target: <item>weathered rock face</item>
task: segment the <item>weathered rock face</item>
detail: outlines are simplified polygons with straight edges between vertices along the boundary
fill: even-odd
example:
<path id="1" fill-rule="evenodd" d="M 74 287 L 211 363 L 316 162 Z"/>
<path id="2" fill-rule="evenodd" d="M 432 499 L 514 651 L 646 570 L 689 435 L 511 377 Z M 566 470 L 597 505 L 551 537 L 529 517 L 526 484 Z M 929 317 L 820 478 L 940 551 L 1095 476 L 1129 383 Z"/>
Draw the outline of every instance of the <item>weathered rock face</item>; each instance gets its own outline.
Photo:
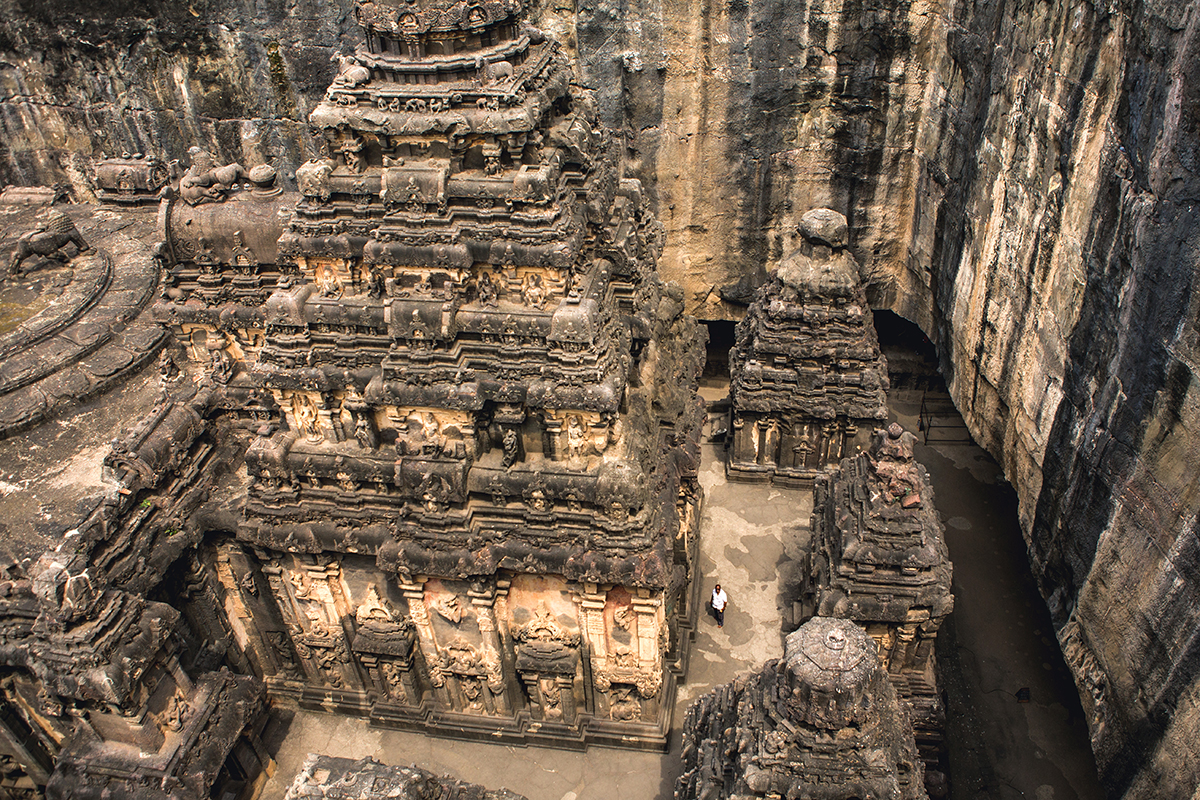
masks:
<path id="1" fill-rule="evenodd" d="M 1001 458 L 1017 490 L 1034 563 L 1089 706 L 1102 776 L 1114 795 L 1183 794 L 1197 782 L 1197 767 L 1182 754 L 1200 726 L 1197 698 L 1195 491 L 1191 477 L 1196 426 L 1194 273 L 1196 171 L 1195 3 L 1181 0 L 1012 0 L 882 0 L 833 4 L 735 1 L 727 3 L 544 4 L 533 19 L 578 53 L 582 82 L 598 88 L 601 119 L 626 133 L 631 174 L 642 178 L 668 232 L 660 270 L 684 284 L 686 305 L 708 319 L 738 315 L 714 290 L 758 274 L 787 251 L 796 216 L 816 204 L 845 211 L 855 253 L 871 281 L 872 301 L 918 322 L 939 346 L 955 398 L 977 438 Z M 249 3 L 220 0 L 135 9 L 121 2 L 32 4 L 9 1 L 0 27 L 6 99 L 0 102 L 4 177 L 28 181 L 68 180 L 86 195 L 85 158 L 116 130 L 112 151 L 162 149 L 174 159 L 199 142 L 229 161 L 260 163 L 259 152 L 274 151 L 284 177 L 307 156 L 302 120 L 332 77 L 329 46 L 350 50 L 351 18 L 327 15 L 328 3 Z"/>

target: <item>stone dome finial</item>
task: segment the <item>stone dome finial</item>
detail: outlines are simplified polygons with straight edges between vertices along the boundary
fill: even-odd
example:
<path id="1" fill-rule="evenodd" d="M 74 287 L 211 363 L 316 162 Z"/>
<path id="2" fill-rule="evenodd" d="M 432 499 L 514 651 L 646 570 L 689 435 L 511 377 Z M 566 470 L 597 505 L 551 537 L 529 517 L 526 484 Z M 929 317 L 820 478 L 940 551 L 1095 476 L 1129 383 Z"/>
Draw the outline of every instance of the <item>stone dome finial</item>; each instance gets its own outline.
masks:
<path id="1" fill-rule="evenodd" d="M 789 715 L 816 728 L 834 729 L 862 722 L 869 714 L 880 671 L 876 647 L 864 630 L 852 622 L 834 618 L 815 617 L 787 637 L 783 666 L 786 671 L 790 695 L 787 702 Z"/>
<path id="2" fill-rule="evenodd" d="M 842 249 L 848 245 L 848 225 L 846 217 L 840 213 L 828 208 L 818 208 L 805 212 L 800 221 L 799 230 L 803 237 L 812 242 L 827 245 L 834 249 Z"/>

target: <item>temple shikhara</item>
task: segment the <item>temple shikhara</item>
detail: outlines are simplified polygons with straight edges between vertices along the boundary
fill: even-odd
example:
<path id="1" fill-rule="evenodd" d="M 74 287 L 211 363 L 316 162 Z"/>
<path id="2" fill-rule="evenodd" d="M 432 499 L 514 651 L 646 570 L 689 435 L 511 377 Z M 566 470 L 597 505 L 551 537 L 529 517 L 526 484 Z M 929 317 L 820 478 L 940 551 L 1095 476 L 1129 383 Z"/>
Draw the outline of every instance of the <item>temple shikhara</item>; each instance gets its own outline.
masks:
<path id="1" fill-rule="evenodd" d="M 700 407 L 694 393 L 703 359 L 704 329 L 683 315 L 677 289 L 661 284 L 654 271 L 662 237 L 635 181 L 621 178 L 617 143 L 600 125 L 558 45 L 522 23 L 520 2 L 357 4 L 366 45 L 348 59 L 310 120 L 326 151 L 297 170 L 300 197 L 278 193 L 266 168 L 249 171 L 251 189 L 227 194 L 221 171 L 200 155 L 163 211 L 169 291 L 154 311 L 207 371 L 211 407 L 232 417 L 245 442 L 245 481 L 235 526 L 200 550 L 192 569 L 210 581 L 221 600 L 211 608 L 269 692 L 403 726 L 438 727 L 444 719 L 479 736 L 662 744 L 694 605 L 689 593 L 700 493 L 695 478 Z"/>
<path id="2" fill-rule="evenodd" d="M 887 418 L 886 395 L 888 380 L 886 360 L 881 354 L 857 263 L 850 250 L 846 217 L 825 207 L 805 212 L 798 227 L 800 245 L 786 255 L 755 298 L 737 328 L 735 347 L 730 351 L 731 413 L 726 471 L 731 481 L 769 481 L 782 486 L 809 485 L 825 466 L 835 464 L 866 444 L 874 427 Z"/>

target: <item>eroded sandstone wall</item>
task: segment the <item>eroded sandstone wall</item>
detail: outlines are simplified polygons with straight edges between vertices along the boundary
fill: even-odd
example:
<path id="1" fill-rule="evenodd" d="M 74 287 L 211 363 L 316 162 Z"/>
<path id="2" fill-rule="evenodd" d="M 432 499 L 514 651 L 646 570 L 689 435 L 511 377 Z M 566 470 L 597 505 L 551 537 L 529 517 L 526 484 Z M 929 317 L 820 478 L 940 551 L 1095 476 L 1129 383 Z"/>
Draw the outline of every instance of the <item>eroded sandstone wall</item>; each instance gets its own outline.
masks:
<path id="1" fill-rule="evenodd" d="M 630 166 L 646 185 L 668 234 L 660 271 L 683 284 L 689 309 L 708 319 L 737 318 L 742 309 L 719 299 L 718 290 L 770 267 L 789 247 L 795 220 L 814 205 L 845 211 L 874 302 L 917 322 L 937 342 L 952 392 L 975 436 L 1000 459 L 1015 486 L 1031 556 L 1089 713 L 1102 780 L 1115 797 L 1190 796 L 1200 776 L 1193 744 L 1200 736 L 1200 550 L 1196 535 L 1200 399 L 1192 366 L 1200 362 L 1199 318 L 1192 290 L 1200 236 L 1196 204 L 1200 194 L 1198 0 L 597 0 L 537 0 L 534 20 L 580 56 L 580 81 L 596 89 L 602 118 L 625 136 Z M 247 164 L 274 157 L 285 177 L 312 147 L 302 121 L 333 73 L 328 54 L 357 43 L 346 0 L 182 0 L 172 3 L 0 0 L 0 178 L 25 183 L 67 181 L 86 198 L 88 161 L 104 150 L 159 150 L 180 158 L 193 143 Z"/>
<path id="2" fill-rule="evenodd" d="M 92 198 L 94 161 L 106 155 L 140 152 L 186 161 L 187 149 L 196 144 L 215 153 L 223 164 L 234 160 L 250 165 L 272 160 L 286 178 L 315 152 L 305 119 L 334 76 L 333 52 L 350 53 L 361 37 L 351 14 L 353 0 L 54 0 L 0 0 L 0 181 L 18 184 L 64 184 L 77 200 Z"/>

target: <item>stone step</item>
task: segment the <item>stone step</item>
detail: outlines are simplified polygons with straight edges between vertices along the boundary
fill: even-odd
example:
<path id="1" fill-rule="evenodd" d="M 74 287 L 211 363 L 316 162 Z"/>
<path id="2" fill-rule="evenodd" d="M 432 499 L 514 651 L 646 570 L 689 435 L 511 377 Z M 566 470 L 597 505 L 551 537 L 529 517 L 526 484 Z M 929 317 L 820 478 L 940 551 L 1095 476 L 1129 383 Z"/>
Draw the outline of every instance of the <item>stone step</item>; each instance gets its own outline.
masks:
<path id="1" fill-rule="evenodd" d="M 0 340 L 0 438 L 28 429 L 82 400 L 114 387 L 146 365 L 160 350 L 166 333 L 144 313 L 157 288 L 160 274 L 147 246 L 135 237 L 147 231 L 127 230 L 133 222 L 90 218 L 77 223 L 94 250 L 75 259 L 78 265 L 66 290 L 52 305 Z"/>

